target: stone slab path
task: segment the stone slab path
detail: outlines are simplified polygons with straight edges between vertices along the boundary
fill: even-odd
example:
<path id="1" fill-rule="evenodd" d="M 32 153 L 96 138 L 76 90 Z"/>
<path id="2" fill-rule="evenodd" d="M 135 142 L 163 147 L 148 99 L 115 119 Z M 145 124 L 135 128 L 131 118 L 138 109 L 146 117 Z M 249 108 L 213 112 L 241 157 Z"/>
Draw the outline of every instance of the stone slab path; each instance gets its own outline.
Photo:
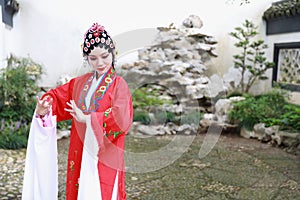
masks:
<path id="1" fill-rule="evenodd" d="M 216 200 L 225 199 L 252 200 L 282 200 L 293 200 L 300 199 L 300 157 L 286 153 L 281 149 L 254 140 L 241 138 L 236 136 L 221 136 L 216 145 L 206 157 L 200 159 L 198 155 L 204 136 L 200 135 L 194 138 L 192 143 L 184 153 L 170 165 L 155 171 L 144 173 L 138 173 L 128 172 L 126 176 L 127 194 L 128 199 L 147 199 L 151 200 L 156 199 L 168 200 L 183 199 L 191 200 L 198 199 Z M 22 182 L 26 150 L 4 150 L 0 149 L 0 200 L 21 199 Z M 162 148 L 173 140 L 175 136 L 138 137 L 128 136 L 126 142 L 126 148 L 127 152 L 146 153 Z M 63 139 L 58 141 L 59 161 L 59 199 L 63 200 L 65 192 L 65 173 L 67 165 L 67 152 L 69 139 Z M 193 137 L 191 136 L 179 136 L 182 137 Z"/>

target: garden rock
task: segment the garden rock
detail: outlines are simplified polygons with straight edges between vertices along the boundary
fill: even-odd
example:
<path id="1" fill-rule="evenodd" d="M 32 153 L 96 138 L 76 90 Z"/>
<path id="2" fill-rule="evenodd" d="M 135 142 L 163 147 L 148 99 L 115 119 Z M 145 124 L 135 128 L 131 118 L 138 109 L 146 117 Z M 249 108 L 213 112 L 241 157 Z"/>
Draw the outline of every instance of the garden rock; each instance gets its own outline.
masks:
<path id="1" fill-rule="evenodd" d="M 221 99 L 217 101 L 215 105 L 215 115 L 217 119 L 218 122 L 228 122 L 228 113 L 231 108 L 232 108 L 232 104 L 230 100 L 228 99 Z"/>
<path id="2" fill-rule="evenodd" d="M 69 137 L 70 135 L 70 130 L 57 130 L 57 140 Z"/>
<path id="3" fill-rule="evenodd" d="M 248 130 L 244 127 L 242 127 L 240 131 L 240 135 L 245 138 L 251 138 L 259 140 L 263 142 L 266 142 L 282 148 L 289 152 L 293 153 L 297 155 L 300 155 L 300 134 L 298 133 L 291 133 L 283 131 L 279 131 L 280 126 L 275 126 L 267 127 L 266 128 L 264 123 L 257 123 L 259 124 L 255 124 L 253 130 Z"/>
<path id="4" fill-rule="evenodd" d="M 131 130 L 129 133 L 129 134 L 142 137 L 145 136 L 150 136 L 169 135 L 173 135 L 177 134 L 186 135 L 193 135 L 197 133 L 196 125 L 185 124 L 181 125 L 177 125 L 173 123 L 170 122 L 163 125 L 146 125 L 136 122 L 134 122 Z"/>
<path id="5" fill-rule="evenodd" d="M 255 138 L 255 134 L 254 131 L 248 130 L 244 127 L 242 127 L 240 131 L 240 135 L 245 138 L 250 139 L 251 138 Z"/>
<path id="6" fill-rule="evenodd" d="M 184 20 L 182 24 L 183 24 L 184 27 L 191 28 L 201 28 L 203 25 L 203 23 L 201 19 L 199 19 L 201 18 L 195 15 L 191 15 L 186 19 Z"/>
<path id="7" fill-rule="evenodd" d="M 216 79 L 212 80 L 206 74 L 211 64 L 211 58 L 218 56 L 214 53 L 217 42 L 212 36 L 202 32 L 201 28 L 203 24 L 199 16 L 192 15 L 183 21 L 183 25 L 176 27 L 173 23 L 168 27 L 158 27 L 158 33 L 152 45 L 138 50 L 138 60 L 131 63 L 124 63 L 118 70 L 122 73 L 124 78 L 133 89 L 133 90 L 148 84 L 155 84 L 164 86 L 167 91 L 165 95 L 175 96 L 180 102 L 180 106 L 184 108 L 182 112 L 187 112 L 194 109 L 195 107 L 199 108 L 198 99 L 205 99 L 209 101 L 223 91 L 224 87 L 215 87 Z M 194 105 L 190 104 L 195 101 Z"/>

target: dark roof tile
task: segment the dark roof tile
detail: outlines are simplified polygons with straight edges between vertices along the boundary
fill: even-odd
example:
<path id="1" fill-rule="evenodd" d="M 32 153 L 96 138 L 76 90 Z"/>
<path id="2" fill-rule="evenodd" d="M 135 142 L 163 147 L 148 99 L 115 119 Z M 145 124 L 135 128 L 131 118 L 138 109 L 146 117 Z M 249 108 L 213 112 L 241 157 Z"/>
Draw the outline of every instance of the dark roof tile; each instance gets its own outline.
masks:
<path id="1" fill-rule="evenodd" d="M 273 5 L 265 11 L 263 15 L 263 19 L 268 20 L 276 19 L 284 17 L 300 16 L 300 0 L 283 0 L 271 4 Z"/>

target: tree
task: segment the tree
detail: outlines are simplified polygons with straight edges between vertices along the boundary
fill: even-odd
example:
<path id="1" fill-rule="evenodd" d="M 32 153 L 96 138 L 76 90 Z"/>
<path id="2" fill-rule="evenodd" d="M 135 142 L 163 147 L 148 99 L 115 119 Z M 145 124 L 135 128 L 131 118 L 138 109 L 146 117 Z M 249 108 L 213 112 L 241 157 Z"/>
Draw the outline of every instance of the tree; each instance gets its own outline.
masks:
<path id="1" fill-rule="evenodd" d="M 273 68 L 274 64 L 273 62 L 268 62 L 265 54 L 264 50 L 268 48 L 262 39 L 255 40 L 255 36 L 258 36 L 257 27 L 250 21 L 246 19 L 242 27 L 236 27 L 234 32 L 230 32 L 231 36 L 239 41 L 234 44 L 237 48 L 241 49 L 241 53 L 233 56 L 234 60 L 234 67 L 240 70 L 242 75 L 240 83 L 242 93 L 248 93 L 250 89 L 256 80 L 265 80 L 269 78 L 265 74 L 268 69 Z M 249 72 L 248 80 L 246 82 L 246 72 Z"/>

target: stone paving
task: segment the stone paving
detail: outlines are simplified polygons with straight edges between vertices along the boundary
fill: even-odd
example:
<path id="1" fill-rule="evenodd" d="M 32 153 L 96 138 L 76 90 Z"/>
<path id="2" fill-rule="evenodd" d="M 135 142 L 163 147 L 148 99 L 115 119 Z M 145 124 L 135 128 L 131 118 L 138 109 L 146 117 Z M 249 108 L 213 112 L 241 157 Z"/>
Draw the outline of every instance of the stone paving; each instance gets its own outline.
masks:
<path id="1" fill-rule="evenodd" d="M 1 200 L 10 199 L 20 199 L 21 197 L 22 188 L 23 174 L 25 162 L 25 151 L 24 149 L 15 151 L 11 150 L 4 150 L 0 149 L 0 198 Z"/>
<path id="2" fill-rule="evenodd" d="M 198 135 L 185 153 L 178 159 L 168 166 L 156 171 L 145 173 L 127 173 L 126 177 L 127 193 L 128 199 L 147 199 L 151 200 L 156 199 L 168 200 L 183 199 L 205 199 L 209 200 L 220 199 L 263 200 L 300 199 L 300 157 L 287 153 L 280 149 L 254 140 L 241 138 L 236 136 L 221 136 L 217 144 L 209 154 L 202 159 L 199 159 L 198 154 L 201 145 L 203 141 L 203 135 Z M 25 150 L 0 150 L 0 200 L 21 199 L 22 182 L 25 159 Z M 140 152 L 151 151 L 165 145 L 171 141 L 173 136 L 169 136 L 141 138 L 128 136 L 126 142 L 126 147 L 127 151 Z M 58 142 L 59 160 L 59 199 L 63 200 L 65 192 L 65 173 L 67 157 L 68 139 L 63 139 Z"/>

